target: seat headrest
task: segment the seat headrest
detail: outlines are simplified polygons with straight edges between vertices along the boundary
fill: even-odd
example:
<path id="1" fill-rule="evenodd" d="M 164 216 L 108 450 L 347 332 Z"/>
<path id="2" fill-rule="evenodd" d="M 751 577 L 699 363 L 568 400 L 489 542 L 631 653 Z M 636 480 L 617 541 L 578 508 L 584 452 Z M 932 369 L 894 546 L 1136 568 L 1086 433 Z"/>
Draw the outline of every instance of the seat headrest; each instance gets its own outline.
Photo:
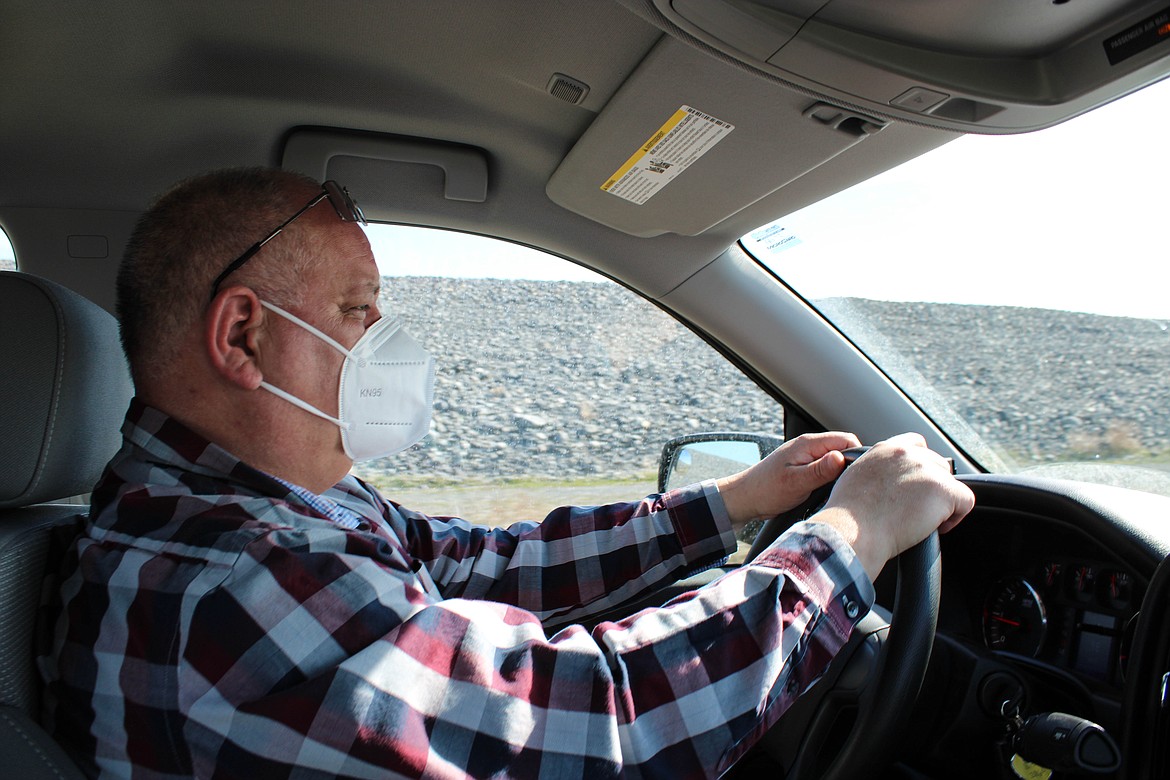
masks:
<path id="1" fill-rule="evenodd" d="M 106 464 L 121 444 L 120 426 L 134 389 L 120 345 L 116 319 L 93 302 L 58 284 L 20 272 L 0 271 L 0 508 L 17 507 L 57 500 L 90 492 Z"/>

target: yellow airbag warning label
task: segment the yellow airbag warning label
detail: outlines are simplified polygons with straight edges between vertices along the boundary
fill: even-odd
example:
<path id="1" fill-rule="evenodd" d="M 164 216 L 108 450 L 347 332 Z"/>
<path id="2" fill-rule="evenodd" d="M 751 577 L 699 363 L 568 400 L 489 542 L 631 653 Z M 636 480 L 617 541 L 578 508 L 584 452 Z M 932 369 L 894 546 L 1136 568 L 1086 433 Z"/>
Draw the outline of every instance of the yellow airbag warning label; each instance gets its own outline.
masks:
<path id="1" fill-rule="evenodd" d="M 690 166 L 733 130 L 734 126 L 688 106 L 684 105 L 664 124 L 601 186 L 602 190 L 640 206 Z"/>

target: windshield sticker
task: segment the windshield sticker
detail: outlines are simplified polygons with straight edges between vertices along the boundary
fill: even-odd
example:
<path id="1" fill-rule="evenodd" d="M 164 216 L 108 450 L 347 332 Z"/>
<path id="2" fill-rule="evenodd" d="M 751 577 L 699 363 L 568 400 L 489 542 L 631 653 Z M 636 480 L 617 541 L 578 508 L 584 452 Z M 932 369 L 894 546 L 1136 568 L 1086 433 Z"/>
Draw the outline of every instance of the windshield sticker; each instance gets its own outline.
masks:
<path id="1" fill-rule="evenodd" d="M 735 126 L 688 106 L 684 105 L 664 124 L 601 186 L 602 190 L 638 205 L 643 204 L 696 161 L 733 130 Z"/>
<path id="2" fill-rule="evenodd" d="M 1165 40 L 1170 39 L 1170 7 L 1142 21 L 1119 34 L 1104 41 L 1105 52 L 1111 65 L 1115 65 Z"/>
<path id="3" fill-rule="evenodd" d="M 788 249 L 794 248 L 802 243 L 800 239 L 786 228 L 778 224 L 773 224 L 752 232 L 749 237 L 763 249 L 773 254 Z"/>

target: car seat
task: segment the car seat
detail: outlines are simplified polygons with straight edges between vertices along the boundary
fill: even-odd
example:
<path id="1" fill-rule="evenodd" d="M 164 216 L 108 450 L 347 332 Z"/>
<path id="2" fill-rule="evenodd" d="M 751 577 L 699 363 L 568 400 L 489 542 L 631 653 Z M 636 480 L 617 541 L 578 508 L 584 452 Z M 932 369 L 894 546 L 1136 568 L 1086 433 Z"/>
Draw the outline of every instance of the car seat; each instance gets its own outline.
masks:
<path id="1" fill-rule="evenodd" d="M 118 339 L 116 319 L 97 305 L 61 285 L 20 272 L 0 270 L 0 763 L 0 775 L 17 778 L 81 778 L 81 772 L 38 723 L 41 684 L 34 665 L 36 623 L 47 575 L 57 571 L 57 560 L 50 560 L 53 538 L 74 532 L 86 510 L 84 503 L 62 503 L 89 492 L 120 443 L 120 425 L 133 391 Z"/>

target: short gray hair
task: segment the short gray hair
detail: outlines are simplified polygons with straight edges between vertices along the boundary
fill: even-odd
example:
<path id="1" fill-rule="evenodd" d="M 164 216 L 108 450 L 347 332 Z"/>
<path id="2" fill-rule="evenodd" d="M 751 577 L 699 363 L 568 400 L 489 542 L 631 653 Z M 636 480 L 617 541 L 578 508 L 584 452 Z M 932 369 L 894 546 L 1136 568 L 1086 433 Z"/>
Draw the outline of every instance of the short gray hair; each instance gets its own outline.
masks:
<path id="1" fill-rule="evenodd" d="M 136 384 L 164 373 L 183 336 L 200 323 L 211 296 L 213 280 L 228 264 L 305 204 L 305 200 L 320 183 L 300 174 L 268 168 L 241 168 L 218 171 L 182 181 L 161 197 L 139 220 L 125 252 L 117 277 L 117 309 L 122 341 Z M 302 294 L 298 281 L 319 253 L 310 251 L 311 236 L 291 228 L 262 250 L 268 262 L 251 261 L 236 273 L 259 294 L 281 306 L 296 306 Z"/>

